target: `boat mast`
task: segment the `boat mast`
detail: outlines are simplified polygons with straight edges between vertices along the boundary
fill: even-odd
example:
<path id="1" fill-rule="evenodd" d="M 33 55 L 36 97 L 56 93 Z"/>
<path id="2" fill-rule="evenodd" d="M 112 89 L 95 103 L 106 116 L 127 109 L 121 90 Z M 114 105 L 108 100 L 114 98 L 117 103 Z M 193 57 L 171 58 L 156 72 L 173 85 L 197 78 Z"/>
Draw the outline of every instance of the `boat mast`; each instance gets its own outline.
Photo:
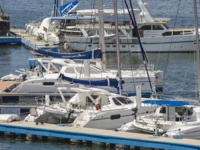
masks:
<path id="1" fill-rule="evenodd" d="M 54 0 L 54 9 L 53 13 L 54 17 L 57 17 L 58 15 L 58 1 L 60 0 Z"/>
<path id="2" fill-rule="evenodd" d="M 119 92 L 120 96 L 122 92 L 121 89 L 121 82 L 122 76 L 121 75 L 120 60 L 119 45 L 119 41 L 118 26 L 118 22 L 117 7 L 117 0 L 113 0 L 114 11 L 115 25 L 115 29 L 116 39 L 116 43 L 117 57 L 117 66 L 118 70 L 119 84 Z"/>
<path id="3" fill-rule="evenodd" d="M 104 73 L 106 70 L 106 58 L 105 47 L 104 32 L 104 20 L 103 16 L 104 18 L 103 13 L 103 0 L 98 0 L 98 6 L 99 22 L 99 46 L 102 51 L 102 69 Z"/>
<path id="4" fill-rule="evenodd" d="M 200 58 L 199 53 L 200 55 L 199 48 L 199 42 L 198 27 L 198 20 L 197 9 L 197 5 L 196 0 L 193 0 L 194 8 L 194 22 L 195 28 L 196 42 L 196 52 L 197 66 L 198 81 L 198 98 L 200 101 L 200 87 L 199 89 L 200 83 Z"/>

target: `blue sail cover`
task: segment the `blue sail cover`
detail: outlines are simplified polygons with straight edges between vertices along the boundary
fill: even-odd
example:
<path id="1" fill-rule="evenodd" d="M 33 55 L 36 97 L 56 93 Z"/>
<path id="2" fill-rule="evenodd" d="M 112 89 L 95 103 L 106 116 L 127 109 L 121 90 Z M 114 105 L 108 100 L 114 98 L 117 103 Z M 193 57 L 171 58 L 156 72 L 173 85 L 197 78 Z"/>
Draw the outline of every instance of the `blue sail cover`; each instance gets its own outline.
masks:
<path id="1" fill-rule="evenodd" d="M 93 16 L 85 16 L 73 15 L 71 16 L 67 16 L 55 17 L 51 17 L 51 21 L 60 20 L 91 20 L 96 18 Z"/>
<path id="2" fill-rule="evenodd" d="M 63 16 L 67 14 L 73 10 L 78 6 L 78 0 L 73 0 L 75 1 L 71 2 L 65 4 L 61 6 L 60 7 L 60 15 Z"/>
<path id="3" fill-rule="evenodd" d="M 102 58 L 102 53 L 100 49 L 95 49 L 97 50 L 83 52 L 77 53 L 73 53 L 69 54 L 65 53 L 54 52 L 50 50 L 44 49 L 39 49 L 34 52 L 36 52 L 40 54 L 57 58 L 73 59 L 93 59 Z"/>
<path id="4" fill-rule="evenodd" d="M 116 79 L 112 78 L 105 79 L 99 80 L 89 80 L 77 79 L 69 77 L 66 76 L 61 73 L 60 72 L 59 78 L 61 78 L 63 80 L 67 80 L 69 82 L 80 84 L 86 85 L 99 86 L 111 86 L 117 88 L 118 86 L 118 81 Z"/>
<path id="5" fill-rule="evenodd" d="M 190 103 L 186 101 L 174 100 L 168 100 L 162 99 L 164 100 L 146 100 L 142 101 L 142 103 L 147 104 L 157 105 L 172 106 L 179 106 L 190 105 Z"/>

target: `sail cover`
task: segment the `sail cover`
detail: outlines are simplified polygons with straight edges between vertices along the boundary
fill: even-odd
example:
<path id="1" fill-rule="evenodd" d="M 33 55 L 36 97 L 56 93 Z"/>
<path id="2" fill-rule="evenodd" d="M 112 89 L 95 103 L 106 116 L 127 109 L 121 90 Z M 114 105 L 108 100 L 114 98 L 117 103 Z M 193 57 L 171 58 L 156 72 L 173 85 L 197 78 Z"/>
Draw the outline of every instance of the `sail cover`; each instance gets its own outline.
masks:
<path id="1" fill-rule="evenodd" d="M 100 49 L 93 50 L 84 52 L 76 53 L 69 53 L 71 54 L 66 53 L 62 53 L 56 52 L 46 49 L 39 49 L 34 52 L 36 52 L 40 54 L 53 57 L 58 58 L 73 59 L 93 59 L 102 58 L 102 53 Z"/>
<path id="2" fill-rule="evenodd" d="M 78 5 L 78 0 L 74 0 L 74 1 L 67 3 L 61 6 L 60 7 L 60 15 L 62 16 L 66 15 L 70 12 L 74 10 Z"/>
<path id="3" fill-rule="evenodd" d="M 147 104 L 157 105 L 172 106 L 179 106 L 190 105 L 190 103 L 186 101 L 174 100 L 167 100 L 163 99 L 161 100 L 146 100 L 142 101 L 142 103 Z"/>
<path id="4" fill-rule="evenodd" d="M 99 86 L 111 86 L 117 88 L 118 86 L 118 81 L 114 78 L 109 78 L 98 80 L 90 80 L 84 79 L 86 80 L 80 79 L 79 79 L 68 77 L 64 75 L 61 73 L 60 72 L 59 78 L 63 80 L 67 80 L 69 82 L 80 84 L 86 85 Z"/>

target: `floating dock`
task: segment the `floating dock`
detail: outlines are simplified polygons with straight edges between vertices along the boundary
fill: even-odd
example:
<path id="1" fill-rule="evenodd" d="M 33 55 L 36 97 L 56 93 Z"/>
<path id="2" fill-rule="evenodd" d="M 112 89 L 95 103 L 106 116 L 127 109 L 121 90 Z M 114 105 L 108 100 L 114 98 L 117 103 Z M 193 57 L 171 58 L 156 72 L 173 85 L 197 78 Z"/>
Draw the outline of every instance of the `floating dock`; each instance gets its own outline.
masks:
<path id="1" fill-rule="evenodd" d="M 21 29 L 11 28 L 10 31 L 12 35 L 10 36 L 1 36 L 0 38 L 0 42 L 1 44 L 6 43 L 20 43 L 18 44 L 22 43 L 27 49 L 32 50 L 37 50 L 39 48 L 54 48 L 58 46 L 49 46 L 49 45 L 46 41 L 42 40 L 40 40 L 35 36 L 34 36 L 29 33 L 28 33 L 23 29 Z"/>
<path id="2" fill-rule="evenodd" d="M 7 123 L 0 123 L 0 133 L 3 134 L 6 132 L 9 132 L 11 136 L 12 135 L 20 134 L 21 136 L 32 135 L 33 138 L 37 138 L 37 136 L 41 136 L 43 138 L 53 137 L 66 139 L 66 140 L 70 141 L 70 139 L 80 140 L 79 141 L 79 142 L 86 141 L 91 144 L 93 143 L 91 142 L 98 142 L 102 145 L 106 145 L 106 143 L 110 144 L 110 146 L 115 147 L 115 144 L 118 144 L 123 145 L 129 148 L 131 147 L 129 146 L 134 146 L 136 150 L 138 150 L 142 147 L 160 149 L 178 150 L 176 149 L 185 150 L 200 150 L 200 144 L 199 140 L 183 139 L 176 139 L 163 137 L 159 136 L 155 136 L 147 134 L 132 133 L 124 132 L 119 132 L 108 130 L 104 130 L 88 128 L 77 128 L 68 126 L 51 124 L 45 124 L 47 123 L 41 124 L 39 123 L 38 125 L 34 122 L 15 121 L 17 122 Z"/>

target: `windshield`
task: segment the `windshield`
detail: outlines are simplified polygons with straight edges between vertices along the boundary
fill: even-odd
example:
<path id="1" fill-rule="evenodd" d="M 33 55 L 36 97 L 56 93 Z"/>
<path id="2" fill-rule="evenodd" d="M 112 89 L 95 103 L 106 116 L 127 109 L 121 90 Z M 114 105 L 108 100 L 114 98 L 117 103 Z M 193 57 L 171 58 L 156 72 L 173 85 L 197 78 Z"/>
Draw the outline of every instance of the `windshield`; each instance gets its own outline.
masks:
<path id="1" fill-rule="evenodd" d="M 90 73 L 93 74 L 99 74 L 100 72 L 100 70 L 96 70 L 99 68 L 90 67 Z M 76 71 L 81 74 L 84 73 L 84 67 L 75 67 Z"/>
<path id="2" fill-rule="evenodd" d="M 121 105 L 121 103 L 124 104 L 130 104 L 134 102 L 129 99 L 125 97 L 115 97 L 117 98 L 112 98 L 114 103 L 117 105 Z"/>
<path id="3" fill-rule="evenodd" d="M 167 24 L 162 24 L 167 28 L 165 29 L 169 29 L 169 28 Z"/>

